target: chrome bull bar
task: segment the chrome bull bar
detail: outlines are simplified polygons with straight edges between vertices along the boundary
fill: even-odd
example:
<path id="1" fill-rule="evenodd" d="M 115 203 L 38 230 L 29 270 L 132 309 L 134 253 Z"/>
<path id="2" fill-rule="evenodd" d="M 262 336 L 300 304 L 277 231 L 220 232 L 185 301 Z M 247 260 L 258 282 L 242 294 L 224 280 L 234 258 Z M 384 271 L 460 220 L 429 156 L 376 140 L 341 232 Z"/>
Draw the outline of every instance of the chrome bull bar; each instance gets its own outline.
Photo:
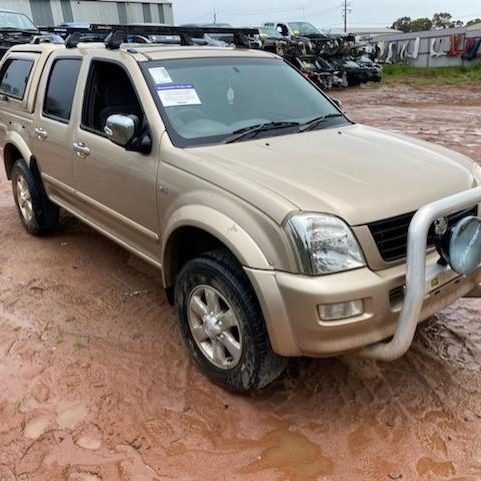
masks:
<path id="1" fill-rule="evenodd" d="M 481 203 L 481 186 L 439 200 L 425 206 L 418 210 L 411 221 L 408 232 L 406 278 L 405 296 L 394 337 L 388 342 L 381 342 L 367 346 L 360 351 L 361 356 L 372 359 L 384 361 L 392 361 L 398 359 L 406 353 L 412 344 L 418 322 L 419 322 L 426 292 L 426 258 L 428 231 L 435 220 L 472 206 Z"/>

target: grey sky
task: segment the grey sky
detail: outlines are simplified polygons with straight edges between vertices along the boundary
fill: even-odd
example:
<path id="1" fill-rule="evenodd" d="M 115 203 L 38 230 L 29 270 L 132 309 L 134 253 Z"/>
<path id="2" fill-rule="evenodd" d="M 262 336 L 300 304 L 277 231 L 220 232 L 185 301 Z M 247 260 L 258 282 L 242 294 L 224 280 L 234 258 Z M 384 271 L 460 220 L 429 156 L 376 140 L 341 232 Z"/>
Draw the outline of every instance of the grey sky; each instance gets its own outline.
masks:
<path id="1" fill-rule="evenodd" d="M 344 0 L 193 0 L 173 0 L 175 23 L 199 22 L 203 23 L 212 21 L 212 12 L 215 7 L 217 14 L 217 21 L 230 23 L 234 25 L 256 25 L 262 22 L 276 19 L 291 20 L 307 20 L 322 28 L 335 28 L 341 26 L 341 4 Z M 401 16 L 422 17 L 432 17 L 433 13 L 443 11 L 449 11 L 455 17 L 465 21 L 477 17 L 481 18 L 481 0 L 350 0 L 352 11 L 349 17 L 349 23 L 359 27 L 386 26 Z"/>

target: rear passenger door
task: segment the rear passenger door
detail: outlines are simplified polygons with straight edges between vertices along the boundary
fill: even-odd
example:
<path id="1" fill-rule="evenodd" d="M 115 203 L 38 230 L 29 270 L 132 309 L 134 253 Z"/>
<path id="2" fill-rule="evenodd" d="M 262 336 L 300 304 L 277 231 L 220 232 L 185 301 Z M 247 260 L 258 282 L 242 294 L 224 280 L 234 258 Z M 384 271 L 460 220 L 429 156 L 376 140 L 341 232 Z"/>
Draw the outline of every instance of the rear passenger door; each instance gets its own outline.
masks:
<path id="1" fill-rule="evenodd" d="M 149 129 L 149 124 L 142 101 L 131 76 L 124 64 L 108 59 L 92 58 L 86 81 L 80 126 L 76 129 L 72 146 L 74 152 L 74 171 L 78 199 L 82 204 L 82 212 L 87 214 L 88 218 L 107 233 L 114 235 L 116 239 L 127 243 L 137 251 L 151 257 L 158 255 L 158 219 L 156 182 L 159 156 L 155 146 L 159 144 L 153 138 L 154 148 L 150 154 L 144 154 L 128 150 L 110 141 L 104 131 L 107 118 L 114 114 L 135 115 L 144 129 Z M 138 69 L 138 83 L 145 83 L 137 64 L 132 60 L 132 70 Z M 146 85 L 144 90 L 149 94 Z"/>
<path id="2" fill-rule="evenodd" d="M 37 160 L 45 187 L 51 198 L 60 202 L 70 204 L 73 198 L 74 190 L 73 168 L 72 167 L 73 153 L 71 148 L 73 135 L 72 109 L 75 101 L 77 82 L 81 65 L 81 57 L 53 56 L 46 67 L 39 89 L 36 108 L 37 113 L 34 120 L 32 151 Z"/>

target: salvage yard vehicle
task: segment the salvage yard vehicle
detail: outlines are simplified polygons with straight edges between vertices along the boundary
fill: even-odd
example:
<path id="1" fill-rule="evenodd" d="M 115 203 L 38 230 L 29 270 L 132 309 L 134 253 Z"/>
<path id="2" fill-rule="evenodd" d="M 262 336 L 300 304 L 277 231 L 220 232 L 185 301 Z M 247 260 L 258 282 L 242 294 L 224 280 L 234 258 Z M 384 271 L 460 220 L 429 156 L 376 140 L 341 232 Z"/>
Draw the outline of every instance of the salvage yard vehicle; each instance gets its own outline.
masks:
<path id="1" fill-rule="evenodd" d="M 12 48 L 0 64 L 0 149 L 20 219 L 28 233 L 42 235 L 57 229 L 60 207 L 159 269 L 169 301 L 175 304 L 180 328 L 193 359 L 210 379 L 228 389 L 241 392 L 265 387 L 281 374 L 290 356 L 327 357 L 353 351 L 370 359 L 395 360 L 409 349 L 418 323 L 463 296 L 478 296 L 481 279 L 481 221 L 477 216 L 481 199 L 481 168 L 465 156 L 435 145 L 357 124 L 348 118 L 329 97 L 277 55 L 245 48 L 245 38 L 259 32 L 246 29 L 226 29 L 237 45 L 232 48 L 195 47 L 188 38 L 224 33 L 218 29 L 159 27 L 154 29 L 113 26 L 104 43 L 81 43 L 78 33 L 64 45 L 23 45 Z M 184 46 L 123 43 L 132 35 L 180 35 Z"/>
<path id="2" fill-rule="evenodd" d="M 28 43 L 64 43 L 60 36 L 38 29 L 28 17 L 22 13 L 16 11 L 0 9 L 0 60 L 11 46 Z"/>
<path id="3" fill-rule="evenodd" d="M 283 36 L 290 39 L 302 37 L 314 39 L 321 38 L 325 38 L 324 34 L 323 34 L 314 26 L 308 22 L 266 22 L 263 26 L 274 28 Z"/>
<path id="4" fill-rule="evenodd" d="M 347 80 L 349 86 L 358 86 L 373 79 L 373 73 L 366 67 L 364 67 L 353 61 L 345 58 L 333 59 L 333 64 L 341 71 L 345 72 Z"/>
<path id="5" fill-rule="evenodd" d="M 30 42 L 34 36 L 38 35 L 40 32 L 29 18 L 25 15 L 19 12 L 8 10 L 0 9 L 0 59 L 8 49 L 15 45 Z"/>

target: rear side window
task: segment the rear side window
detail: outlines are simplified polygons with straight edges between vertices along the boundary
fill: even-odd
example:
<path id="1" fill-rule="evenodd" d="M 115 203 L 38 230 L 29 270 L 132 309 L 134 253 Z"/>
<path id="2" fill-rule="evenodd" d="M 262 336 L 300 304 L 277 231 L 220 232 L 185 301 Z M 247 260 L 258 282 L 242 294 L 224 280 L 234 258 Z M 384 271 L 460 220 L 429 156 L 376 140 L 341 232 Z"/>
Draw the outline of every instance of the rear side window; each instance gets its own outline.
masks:
<path id="1" fill-rule="evenodd" d="M 18 99 L 23 99 L 31 70 L 33 65 L 33 60 L 17 59 L 8 59 L 3 66 L 0 75 L 0 93 Z"/>
<path id="2" fill-rule="evenodd" d="M 81 59 L 59 59 L 54 62 L 50 72 L 44 103 L 43 112 L 45 116 L 66 123 L 70 120 L 71 110 L 81 64 Z"/>

